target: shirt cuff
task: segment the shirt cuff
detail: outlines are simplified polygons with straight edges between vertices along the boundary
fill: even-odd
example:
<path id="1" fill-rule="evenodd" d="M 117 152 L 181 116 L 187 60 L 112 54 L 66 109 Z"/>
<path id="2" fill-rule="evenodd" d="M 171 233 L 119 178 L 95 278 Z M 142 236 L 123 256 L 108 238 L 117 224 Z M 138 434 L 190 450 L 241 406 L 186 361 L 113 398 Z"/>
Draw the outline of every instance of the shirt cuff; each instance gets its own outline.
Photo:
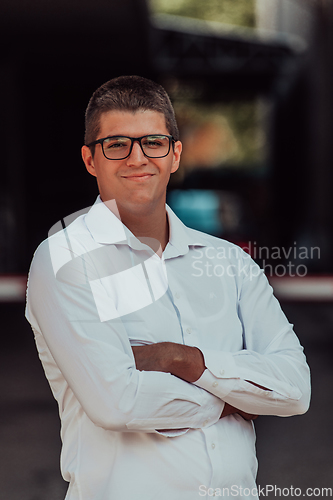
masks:
<path id="1" fill-rule="evenodd" d="M 157 428 L 156 433 L 157 433 L 162 435 L 166 437 L 177 437 L 186 433 L 190 430 L 189 428 L 186 428 L 182 429 L 176 429 L 158 430 Z"/>
<path id="2" fill-rule="evenodd" d="M 224 408 L 225 403 L 217 399 L 216 404 L 207 408 L 206 414 L 203 418 L 199 423 L 190 428 L 172 429 L 156 429 L 156 433 L 163 435 L 167 437 L 176 437 L 184 434 L 191 429 L 195 429 L 199 428 L 204 429 L 209 427 L 215 424 L 220 418 Z"/>
<path id="3" fill-rule="evenodd" d="M 213 395 L 208 391 L 196 389 L 196 391 L 199 391 L 200 396 L 197 410 L 192 417 L 184 417 L 182 420 L 181 416 L 177 416 L 177 426 L 175 429 L 175 419 L 172 417 L 166 417 L 150 418 L 146 419 L 142 418 L 133 419 L 125 425 L 129 431 L 137 431 L 149 433 L 157 433 L 169 437 L 175 437 L 184 434 L 190 429 L 204 429 L 209 427 L 218 422 L 223 411 L 224 407 L 224 403 L 220 398 Z M 183 410 L 180 403 L 179 408 L 180 415 Z"/>
<path id="4" fill-rule="evenodd" d="M 233 378 L 240 378 L 238 368 L 235 362 L 233 354 L 229 352 L 218 351 L 214 350 L 202 350 L 205 362 L 206 367 L 215 377 L 220 378 L 228 379 Z"/>
<path id="5" fill-rule="evenodd" d="M 224 352 L 218 352 L 210 350 L 202 350 L 203 356 L 204 356 L 206 369 L 202 375 L 194 384 L 200 387 L 222 399 L 228 395 L 233 389 L 236 383 L 239 378 L 238 369 L 235 363 L 232 353 Z"/>

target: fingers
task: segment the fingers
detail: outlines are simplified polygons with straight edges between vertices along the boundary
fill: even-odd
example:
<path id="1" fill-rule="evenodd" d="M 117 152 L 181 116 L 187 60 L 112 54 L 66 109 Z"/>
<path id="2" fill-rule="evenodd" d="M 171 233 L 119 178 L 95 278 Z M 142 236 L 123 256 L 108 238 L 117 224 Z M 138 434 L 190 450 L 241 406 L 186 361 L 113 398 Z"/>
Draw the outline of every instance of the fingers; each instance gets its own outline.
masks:
<path id="1" fill-rule="evenodd" d="M 227 403 L 225 403 L 225 406 L 220 418 L 222 418 L 232 414 L 238 414 L 241 416 L 246 420 L 254 420 L 258 418 L 258 415 L 252 414 L 247 413 L 232 406 Z"/>
<path id="2" fill-rule="evenodd" d="M 258 418 L 258 415 L 253 414 L 249 414 L 245 412 L 242 411 L 238 411 L 238 412 L 244 419 L 249 421 L 250 420 L 254 420 Z"/>

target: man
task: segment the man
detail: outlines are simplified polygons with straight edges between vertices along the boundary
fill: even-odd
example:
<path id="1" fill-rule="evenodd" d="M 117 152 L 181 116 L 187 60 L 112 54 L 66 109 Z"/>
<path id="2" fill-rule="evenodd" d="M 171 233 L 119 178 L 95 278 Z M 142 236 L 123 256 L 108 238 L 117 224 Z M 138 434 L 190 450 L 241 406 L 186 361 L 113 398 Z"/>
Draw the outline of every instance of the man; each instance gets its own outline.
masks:
<path id="1" fill-rule="evenodd" d="M 106 83 L 93 94 L 86 112 L 86 133 L 82 156 L 88 172 L 96 177 L 100 195 L 93 207 L 70 223 L 65 220 L 36 251 L 31 268 L 27 298 L 27 317 L 33 328 L 40 357 L 60 411 L 62 442 L 61 466 L 63 477 L 70 482 L 66 500 L 153 500 L 192 500 L 201 496 L 229 496 L 233 498 L 258 498 L 255 483 L 257 464 L 255 453 L 255 435 L 252 420 L 257 415 L 291 415 L 306 412 L 309 402 L 309 371 L 299 342 L 282 312 L 263 274 L 247 254 L 227 242 L 185 227 L 165 204 L 166 190 L 170 175 L 178 169 L 182 148 L 172 106 L 164 89 L 153 82 L 139 77 L 120 77 Z"/>

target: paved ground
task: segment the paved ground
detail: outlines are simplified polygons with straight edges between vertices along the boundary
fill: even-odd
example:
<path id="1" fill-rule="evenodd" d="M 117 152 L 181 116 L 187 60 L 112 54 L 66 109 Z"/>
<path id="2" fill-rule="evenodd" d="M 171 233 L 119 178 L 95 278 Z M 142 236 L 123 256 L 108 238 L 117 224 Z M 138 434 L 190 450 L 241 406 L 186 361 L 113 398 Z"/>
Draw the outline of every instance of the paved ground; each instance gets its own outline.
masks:
<path id="1" fill-rule="evenodd" d="M 60 477 L 59 466 L 60 441 L 57 408 L 44 377 L 35 349 L 30 328 L 23 318 L 23 304 L 0 304 L 0 328 L 2 340 L 2 349 L 0 355 L 0 500 L 64 500 L 66 485 Z M 333 412 L 333 308 L 332 304 L 290 304 L 283 307 L 293 323 L 305 348 L 312 371 L 313 383 L 313 396 L 311 409 L 306 415 L 292 418 L 262 417 L 256 421 L 259 464 L 258 484 L 262 487 L 269 485 L 281 487 L 281 497 L 288 497 L 286 487 L 302 488 L 302 497 L 306 488 L 333 488 L 333 429 L 331 416 Z M 316 498 L 326 498 L 319 490 L 314 490 Z M 268 497 L 273 498 L 272 492 Z"/>
<path id="2" fill-rule="evenodd" d="M 307 488 L 333 488 L 333 455 L 332 451 L 333 439 L 332 414 L 333 410 L 333 304 L 311 304 L 303 305 L 290 304 L 283 307 L 289 319 L 294 325 L 304 347 L 312 373 L 312 398 L 310 410 L 305 415 L 290 418 L 268 417 L 263 417 L 257 420 L 257 448 L 259 460 L 258 484 L 262 486 L 267 485 L 276 485 L 281 488 L 298 487 L 302 489 L 302 497 Z M 319 494 L 317 490 L 313 492 L 318 498 L 325 498 L 325 494 Z"/>

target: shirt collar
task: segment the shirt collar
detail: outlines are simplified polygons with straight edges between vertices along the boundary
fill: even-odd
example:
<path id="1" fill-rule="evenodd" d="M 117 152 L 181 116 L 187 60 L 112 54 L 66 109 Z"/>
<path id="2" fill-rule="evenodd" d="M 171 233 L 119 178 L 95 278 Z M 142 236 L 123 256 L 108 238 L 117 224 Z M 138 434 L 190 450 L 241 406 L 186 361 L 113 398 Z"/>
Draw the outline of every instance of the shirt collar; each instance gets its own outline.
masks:
<path id="1" fill-rule="evenodd" d="M 99 195 L 94 204 L 85 217 L 85 222 L 88 229 L 95 241 L 101 244 L 108 244 L 127 245 L 134 249 L 139 250 L 143 250 L 143 245 L 133 234 L 102 201 Z M 169 218 L 170 236 L 169 241 L 164 252 L 164 258 L 173 258 L 188 253 L 190 246 L 206 246 L 207 244 L 201 236 L 201 233 L 192 230 L 186 227 L 175 214 L 167 204 L 166 206 L 167 213 Z"/>
<path id="2" fill-rule="evenodd" d="M 101 200 L 100 196 L 98 196 L 94 204 L 85 217 L 85 222 L 88 229 L 95 241 L 101 244 L 106 244 L 127 243 L 126 232 L 126 228 L 122 223 Z"/>
<path id="3" fill-rule="evenodd" d="M 165 259 L 179 256 L 184 255 L 189 252 L 189 247 L 194 246 L 206 246 L 207 244 L 201 236 L 201 233 L 193 230 L 184 225 L 168 205 L 166 205 L 167 212 L 169 220 L 170 236 L 169 241 L 164 252 Z"/>

